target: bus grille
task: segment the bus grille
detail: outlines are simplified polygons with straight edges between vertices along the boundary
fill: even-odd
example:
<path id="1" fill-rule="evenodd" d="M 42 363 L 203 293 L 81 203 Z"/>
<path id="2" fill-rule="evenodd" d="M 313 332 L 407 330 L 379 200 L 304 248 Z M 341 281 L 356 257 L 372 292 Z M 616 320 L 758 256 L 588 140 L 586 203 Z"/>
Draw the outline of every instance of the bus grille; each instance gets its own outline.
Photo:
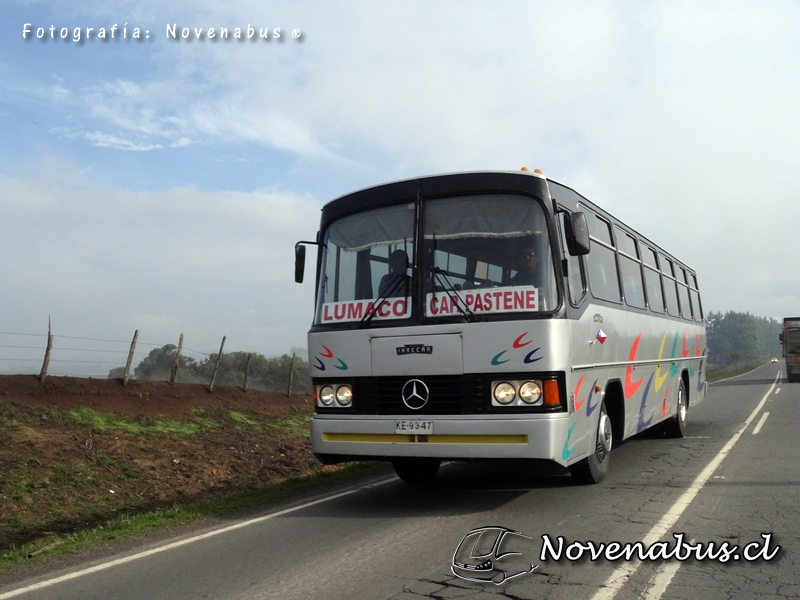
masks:
<path id="1" fill-rule="evenodd" d="M 425 383 L 429 390 L 429 400 L 425 406 L 417 410 L 409 409 L 402 400 L 402 388 L 412 378 L 407 376 L 391 377 L 359 378 L 354 383 L 354 412 L 361 414 L 391 415 L 409 414 L 420 415 L 443 414 L 471 414 L 488 412 L 491 405 L 486 378 L 473 375 L 455 376 L 422 376 L 415 378 Z"/>

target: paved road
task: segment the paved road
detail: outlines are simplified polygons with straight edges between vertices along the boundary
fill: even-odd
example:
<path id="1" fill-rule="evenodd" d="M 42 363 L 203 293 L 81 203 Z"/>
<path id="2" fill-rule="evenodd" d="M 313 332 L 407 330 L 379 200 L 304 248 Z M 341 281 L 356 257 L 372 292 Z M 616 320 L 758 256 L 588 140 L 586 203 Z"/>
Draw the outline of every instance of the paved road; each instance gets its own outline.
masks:
<path id="1" fill-rule="evenodd" d="M 800 597 L 800 515 L 798 511 L 800 464 L 796 459 L 800 430 L 800 384 L 781 384 L 778 364 L 768 364 L 750 374 L 710 386 L 707 400 L 689 413 L 689 437 L 678 440 L 643 435 L 615 447 L 609 477 L 600 486 L 577 486 L 561 472 L 521 465 L 447 465 L 430 488 L 419 489 L 392 478 L 308 505 L 229 524 L 163 545 L 136 551 L 75 569 L 0 589 L 0 599 L 157 599 L 215 598 L 229 600 L 279 598 L 408 600 L 424 598 L 638 599 L 643 598 L 739 599 Z M 529 537 L 511 536 L 521 554 L 505 561 L 513 567 L 536 566 L 535 570 L 506 580 L 503 584 L 470 582 L 453 576 L 449 568 L 455 549 L 471 528 L 505 526 Z M 602 554 L 610 543 L 641 543 L 644 550 L 667 552 L 678 546 L 674 534 L 682 534 L 681 553 L 690 546 L 720 556 L 703 560 L 610 560 Z M 589 559 L 589 542 L 602 552 L 597 561 Z M 549 540 L 552 550 L 542 558 L 543 536 Z M 560 535 L 564 541 L 560 561 L 554 558 Z M 759 560 L 745 561 L 744 546 L 747 550 Z M 654 545 L 660 539 L 671 544 Z"/>

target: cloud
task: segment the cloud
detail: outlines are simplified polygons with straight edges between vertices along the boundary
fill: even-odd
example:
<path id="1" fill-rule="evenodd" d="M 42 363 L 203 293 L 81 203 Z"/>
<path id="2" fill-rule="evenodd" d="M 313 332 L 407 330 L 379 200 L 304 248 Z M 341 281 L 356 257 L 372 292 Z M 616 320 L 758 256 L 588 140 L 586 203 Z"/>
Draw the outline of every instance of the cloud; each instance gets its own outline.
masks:
<path id="1" fill-rule="evenodd" d="M 313 285 L 298 286 L 293 280 L 293 243 L 308 236 L 319 216 L 319 204 L 311 197 L 281 192 L 210 192 L 187 186 L 159 192 L 138 192 L 95 184 L 71 162 L 52 158 L 20 168 L 21 176 L 0 176 L 0 184 L 14 201 L 0 204 L 0 234 L 5 250 L 0 257 L 0 270 L 4 275 L 6 331 L 38 332 L 50 314 L 60 334 L 112 339 L 129 338 L 135 328 L 141 330 L 141 338 L 156 343 L 175 343 L 178 333 L 185 333 L 189 347 L 211 352 L 224 334 L 228 336 L 228 347 L 272 355 L 288 352 L 292 346 L 305 346 L 305 336 L 313 311 Z"/>

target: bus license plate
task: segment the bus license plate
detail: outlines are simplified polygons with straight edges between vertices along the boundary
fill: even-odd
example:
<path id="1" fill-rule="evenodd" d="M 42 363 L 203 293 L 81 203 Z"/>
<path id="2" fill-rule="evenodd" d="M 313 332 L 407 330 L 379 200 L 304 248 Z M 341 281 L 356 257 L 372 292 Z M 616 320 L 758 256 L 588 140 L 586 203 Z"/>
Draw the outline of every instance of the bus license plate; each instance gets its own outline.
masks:
<path id="1" fill-rule="evenodd" d="M 433 434 L 433 421 L 417 420 L 395 420 L 395 433 L 400 434 L 427 435 Z"/>

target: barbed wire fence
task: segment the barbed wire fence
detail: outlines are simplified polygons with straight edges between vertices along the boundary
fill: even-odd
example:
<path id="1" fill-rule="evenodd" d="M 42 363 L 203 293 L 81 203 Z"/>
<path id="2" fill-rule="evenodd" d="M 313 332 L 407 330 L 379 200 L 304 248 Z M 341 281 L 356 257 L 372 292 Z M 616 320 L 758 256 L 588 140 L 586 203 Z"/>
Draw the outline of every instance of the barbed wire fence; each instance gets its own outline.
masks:
<path id="1" fill-rule="evenodd" d="M 15 331 L 0 331 L 0 375 L 35 374 L 43 383 L 49 376 L 76 377 L 114 378 L 121 380 L 122 385 L 127 385 L 135 367 L 147 357 L 153 349 L 165 348 L 165 344 L 138 340 L 138 329 L 131 340 L 111 339 L 71 335 L 53 334 L 48 323 L 48 333 L 35 333 Z M 183 346 L 183 336 L 181 332 L 168 380 L 172 383 L 176 382 L 182 359 L 191 359 L 198 363 L 213 356 L 215 360 L 210 380 L 207 386 L 209 391 L 213 391 L 227 336 L 223 336 L 219 352 L 205 352 Z M 289 383 L 285 393 L 291 396 L 296 355 L 293 351 L 287 378 Z M 251 354 L 247 352 L 247 358 L 242 374 L 243 378 L 242 389 L 247 391 Z M 122 369 L 121 377 L 111 377 L 99 372 L 109 373 L 116 369 Z"/>

